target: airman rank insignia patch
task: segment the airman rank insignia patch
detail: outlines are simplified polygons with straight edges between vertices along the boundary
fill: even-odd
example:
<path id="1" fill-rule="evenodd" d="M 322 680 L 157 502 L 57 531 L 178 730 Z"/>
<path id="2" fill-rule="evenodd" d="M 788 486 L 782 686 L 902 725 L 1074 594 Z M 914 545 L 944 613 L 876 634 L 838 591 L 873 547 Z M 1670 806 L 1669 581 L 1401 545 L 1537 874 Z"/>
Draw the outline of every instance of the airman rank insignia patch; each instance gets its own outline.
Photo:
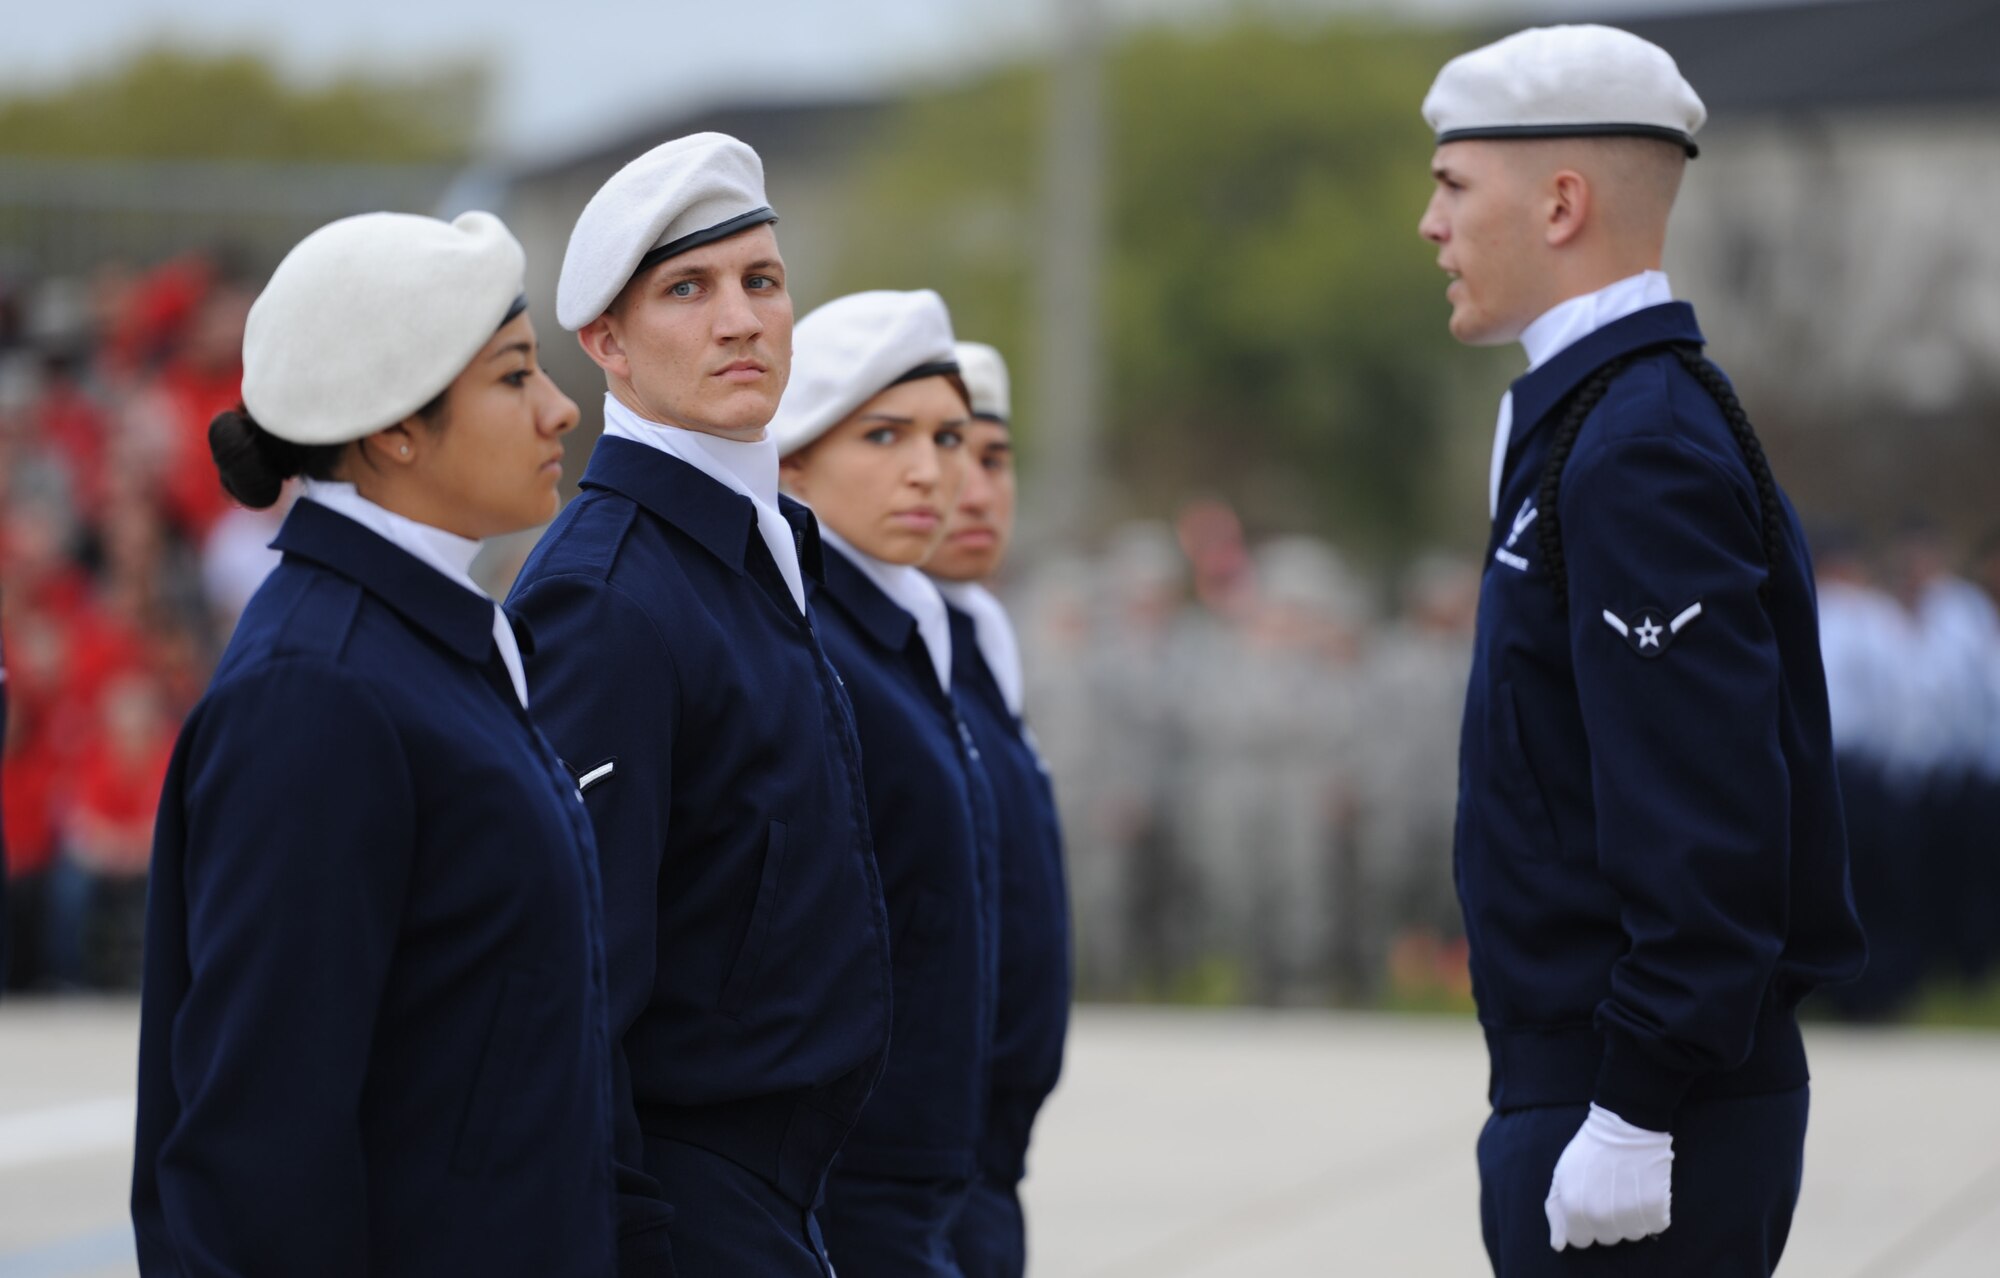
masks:
<path id="1" fill-rule="evenodd" d="M 1662 656 L 1682 630 L 1702 614 L 1702 604 L 1697 601 L 1669 618 L 1663 609 L 1648 607 L 1642 609 L 1627 621 L 1608 609 L 1603 611 L 1602 616 L 1607 625 L 1622 637 L 1639 656 L 1650 659 Z"/>

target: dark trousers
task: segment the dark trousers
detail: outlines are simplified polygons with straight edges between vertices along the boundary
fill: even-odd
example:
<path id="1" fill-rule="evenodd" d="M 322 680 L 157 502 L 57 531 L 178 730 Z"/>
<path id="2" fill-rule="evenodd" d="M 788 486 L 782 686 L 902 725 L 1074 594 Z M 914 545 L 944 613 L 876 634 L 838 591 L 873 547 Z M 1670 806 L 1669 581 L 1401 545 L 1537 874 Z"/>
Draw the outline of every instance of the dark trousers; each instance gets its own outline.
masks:
<path id="1" fill-rule="evenodd" d="M 1982 774 L 1970 780 L 1965 798 L 1965 854 L 1967 862 L 1966 901 L 1959 915 L 1960 970 L 1969 982 L 1991 981 L 2000 962 L 2000 778 Z"/>
<path id="2" fill-rule="evenodd" d="M 821 1218 L 832 1263 L 843 1278 L 966 1278 L 953 1255 L 952 1235 L 969 1191 L 966 1181 L 911 1180 L 837 1172 L 827 1181 Z"/>
<path id="3" fill-rule="evenodd" d="M 982 1175 L 972 1183 L 951 1237 L 953 1252 L 964 1278 L 1023 1278 L 1027 1266 L 1024 1218 L 1016 1186 Z"/>
<path id="4" fill-rule="evenodd" d="M 1934 778 L 1924 789 L 1921 802 L 1926 904 L 1923 928 L 1931 946 L 1931 969 L 1939 975 L 1975 985 L 1985 980 L 1992 958 L 1994 855 L 1988 782 L 1982 777 L 1956 774 Z"/>
<path id="5" fill-rule="evenodd" d="M 832 1273 L 812 1210 L 793 1203 L 773 1185 L 728 1158 L 680 1141 L 648 1138 L 647 1169 L 658 1179 L 675 1212 L 671 1233 L 671 1266 L 658 1271 L 657 1278 L 831 1278 Z"/>
<path id="6" fill-rule="evenodd" d="M 1925 912 L 1926 868 L 1924 845 L 1914 832 L 1921 815 L 1916 797 L 1895 785 L 1875 764 L 1849 756 L 1841 759 L 1839 772 L 1850 851 L 1850 873 L 1856 908 L 1867 939 L 1868 965 L 1854 982 L 1826 988 L 1821 995 L 1844 1016 L 1857 1020 L 1887 1020 L 1906 1010 L 1918 994 L 1929 961 L 1933 930 Z"/>
<path id="7" fill-rule="evenodd" d="M 1634 1278 L 1769 1278 L 1782 1255 L 1799 1193 L 1808 1106 L 1807 1087 L 1780 1094 L 1688 1102 L 1677 1114 L 1672 1175 L 1672 1224 L 1665 1233 L 1649 1240 L 1552 1251 L 1544 1206 L 1556 1162 L 1585 1119 L 1588 1105 L 1542 1107 L 1493 1114 L 1478 1141 L 1482 1225 L 1486 1247 L 1498 1278 L 1574 1278 L 1588 1274 Z"/>

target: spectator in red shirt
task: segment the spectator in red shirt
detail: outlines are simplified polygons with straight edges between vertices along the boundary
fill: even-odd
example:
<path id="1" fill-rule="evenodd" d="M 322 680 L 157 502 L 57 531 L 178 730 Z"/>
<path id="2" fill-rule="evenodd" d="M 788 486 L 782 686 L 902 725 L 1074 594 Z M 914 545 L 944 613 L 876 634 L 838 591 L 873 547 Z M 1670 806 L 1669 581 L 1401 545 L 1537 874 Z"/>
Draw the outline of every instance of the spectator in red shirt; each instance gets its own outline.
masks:
<path id="1" fill-rule="evenodd" d="M 176 726 L 154 677 L 142 671 L 128 671 L 113 678 L 102 691 L 98 729 L 57 788 L 57 835 L 60 852 L 50 880 L 50 969 L 59 984 L 136 984 L 144 888 L 158 799 L 173 746 Z"/>
<path id="2" fill-rule="evenodd" d="M 177 353 L 163 366 L 153 385 L 168 416 L 168 438 L 163 458 L 162 493 L 167 514 L 191 542 L 198 545 L 212 524 L 232 505 L 216 476 L 208 445 L 207 429 L 214 416 L 240 402 L 242 371 L 239 359 L 251 294 L 232 282 L 218 282 L 209 289 L 195 309 Z"/>

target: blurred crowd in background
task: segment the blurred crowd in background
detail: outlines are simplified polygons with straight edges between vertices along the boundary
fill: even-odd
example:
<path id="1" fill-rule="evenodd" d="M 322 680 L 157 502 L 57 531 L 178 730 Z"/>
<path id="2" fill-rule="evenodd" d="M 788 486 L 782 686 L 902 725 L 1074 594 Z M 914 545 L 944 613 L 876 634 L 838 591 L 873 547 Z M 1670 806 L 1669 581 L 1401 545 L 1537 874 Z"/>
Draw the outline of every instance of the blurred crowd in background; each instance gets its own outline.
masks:
<path id="1" fill-rule="evenodd" d="M 1858 1018 L 1879 1019 L 1904 1009 L 1930 977 L 1964 988 L 1989 986 L 2000 961 L 2000 610 L 2000 524 L 1967 549 L 1956 546 L 1930 521 L 1916 517 L 1875 547 L 1845 528 L 1825 528 L 1815 537 L 1822 641 L 1852 856 L 1853 886 L 1869 941 L 1870 967 L 1859 982 L 1827 992 L 1832 1004 Z"/>
<path id="2" fill-rule="evenodd" d="M 208 419 L 238 400 L 243 323 L 254 289 L 213 256 L 187 256 L 139 270 L 109 265 L 89 279 L 12 279 L 0 284 L 0 601 L 9 695 L 3 778 L 12 961 L 9 984 L 60 988 L 131 985 L 138 971 L 138 930 L 157 794 L 180 721 L 201 693 L 237 611 L 274 557 L 264 547 L 275 526 L 232 505 L 218 486 L 205 442 Z"/>
<path id="3" fill-rule="evenodd" d="M 1027 653 L 1030 721 L 1056 781 L 1068 835 L 1079 994 L 1090 998 L 1460 1008 L 1470 999 L 1451 871 L 1458 725 L 1478 596 L 1478 562 L 1445 552 L 1367 568 L 1320 538 L 1246 533 L 1244 513 L 1218 500 L 1191 500 L 1167 520 L 1123 524 L 1088 553 L 1053 547 L 1018 565 L 1006 586 Z M 241 328 L 256 286 L 216 256 L 183 256 L 141 270 L 109 265 L 90 278 L 0 282 L 0 603 L 10 698 L 4 777 L 13 988 L 121 988 L 135 984 L 152 819 L 176 728 L 198 696 L 243 604 L 276 559 L 267 546 L 284 511 L 244 512 L 221 494 L 206 448 L 208 419 L 238 399 Z M 1828 678 L 1854 845 L 1855 887 L 1874 950 L 1869 977 L 1831 997 L 1834 1011 L 1871 1020 L 1904 1012 L 1929 981 L 1990 982 L 2000 953 L 2000 535 L 1968 548 L 1914 521 L 1872 541 L 1838 528 L 1817 533 Z M 488 584 L 503 591 L 519 549 L 494 557 Z"/>

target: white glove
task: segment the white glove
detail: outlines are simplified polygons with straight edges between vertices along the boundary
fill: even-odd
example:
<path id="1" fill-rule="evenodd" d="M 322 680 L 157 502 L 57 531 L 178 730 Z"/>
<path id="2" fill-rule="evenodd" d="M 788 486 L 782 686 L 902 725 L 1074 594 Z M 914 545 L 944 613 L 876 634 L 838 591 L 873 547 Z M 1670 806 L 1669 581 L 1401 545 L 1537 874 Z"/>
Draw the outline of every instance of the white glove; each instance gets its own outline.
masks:
<path id="1" fill-rule="evenodd" d="M 1586 1121 L 1558 1159 L 1545 1205 L 1552 1249 L 1579 1248 L 1637 1240 L 1666 1231 L 1671 1223 L 1671 1171 L 1673 1156 L 1671 1135 L 1638 1128 L 1611 1112 L 1592 1103 Z"/>

